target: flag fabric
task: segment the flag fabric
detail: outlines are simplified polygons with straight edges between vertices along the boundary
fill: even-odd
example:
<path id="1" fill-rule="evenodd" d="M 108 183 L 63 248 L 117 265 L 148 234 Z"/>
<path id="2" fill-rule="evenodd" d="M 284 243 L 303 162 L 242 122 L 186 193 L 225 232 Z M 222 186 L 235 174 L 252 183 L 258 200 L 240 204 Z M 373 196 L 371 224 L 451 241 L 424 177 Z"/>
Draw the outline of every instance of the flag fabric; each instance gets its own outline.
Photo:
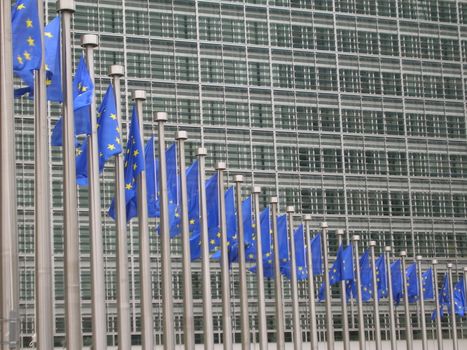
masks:
<path id="1" fill-rule="evenodd" d="M 366 250 L 359 259 L 360 271 L 360 285 L 362 297 L 362 301 L 369 301 L 373 296 L 373 276 L 369 252 L 370 251 Z M 357 294 L 357 292 L 355 280 L 350 280 L 346 287 L 347 296 L 349 299 L 352 295 L 354 298 Z"/>
<path id="2" fill-rule="evenodd" d="M 221 236 L 219 224 L 219 204 L 218 187 L 219 189 L 218 180 L 218 174 L 216 171 L 206 182 L 206 199 L 207 213 L 208 231 L 209 247 L 209 251 L 217 251 L 220 247 L 220 240 Z"/>
<path id="3" fill-rule="evenodd" d="M 433 273 L 432 268 L 428 268 L 422 275 L 423 287 L 423 292 L 424 300 L 434 299 L 433 279 Z"/>
<path id="4" fill-rule="evenodd" d="M 295 261 L 296 265 L 295 268 L 296 272 L 297 280 L 300 281 L 307 279 L 308 275 L 306 261 L 306 253 L 304 239 L 304 234 L 303 225 L 299 225 L 294 232 L 295 256 Z M 284 274 L 287 278 L 291 279 L 291 272 L 292 267 L 291 264 L 291 260 L 283 267 Z"/>
<path id="5" fill-rule="evenodd" d="M 465 313 L 466 302 L 465 295 L 465 290 L 463 277 L 461 277 L 458 282 L 454 285 L 453 294 L 455 313 L 461 317 L 464 317 Z"/>
<path id="6" fill-rule="evenodd" d="M 263 269 L 263 273 L 264 277 L 269 278 L 274 278 L 273 255 L 272 238 L 271 234 L 270 215 L 270 211 L 269 207 L 267 207 L 261 211 L 260 216 L 261 243 L 262 253 Z M 256 249 L 256 239 L 253 244 L 255 249 L 254 253 L 254 257 L 255 261 L 257 256 Z M 256 265 L 249 269 L 252 272 L 256 272 Z"/>
<path id="7" fill-rule="evenodd" d="M 47 100 L 55 102 L 62 102 L 63 100 L 61 81 L 60 44 L 60 16 L 57 16 L 45 26 L 44 33 L 45 62 L 47 94 Z"/>
<path id="8" fill-rule="evenodd" d="M 12 21 L 11 25 L 12 35 L 13 70 L 16 75 L 22 79 L 25 84 L 30 87 L 34 86 L 34 75 L 33 70 L 38 70 L 42 62 L 42 49 L 40 25 L 36 0 L 18 0 L 12 8 Z"/>
<path id="9" fill-rule="evenodd" d="M 285 274 L 285 269 L 288 263 L 289 259 L 289 242 L 287 230 L 287 214 L 282 214 L 277 217 L 277 222 L 278 248 L 274 248 L 274 254 L 278 251 L 280 263 L 281 273 Z"/>
<path id="10" fill-rule="evenodd" d="M 191 234 L 190 239 L 190 243 L 191 261 L 195 261 L 201 257 L 201 247 L 199 219 L 199 169 L 198 162 L 196 159 L 186 170 L 186 175 L 188 199 L 188 209 L 189 229 Z"/>
<path id="11" fill-rule="evenodd" d="M 246 261 L 255 261 L 256 253 L 254 242 L 256 238 L 254 237 L 256 236 L 254 232 L 255 225 L 253 221 L 252 212 L 252 197 L 250 196 L 242 201 L 242 211 L 244 231 L 245 249 Z"/>
<path id="12" fill-rule="evenodd" d="M 181 217 L 180 219 L 179 192 L 179 178 L 178 171 L 177 152 L 176 143 L 173 143 L 166 151 L 167 184 L 168 204 L 170 234 L 171 239 L 172 238 L 180 234 L 181 234 L 180 227 Z"/>
<path id="13" fill-rule="evenodd" d="M 391 264 L 391 281 L 392 285 L 393 299 L 395 304 L 398 305 L 403 296 L 402 271 L 402 269 L 401 260 L 397 260 Z"/>
<path id="14" fill-rule="evenodd" d="M 321 234 L 319 233 L 313 237 L 310 243 L 311 247 L 308 248 L 311 249 L 312 259 L 312 274 L 316 276 L 316 275 L 320 275 L 323 273 L 322 266 L 322 247 Z"/>
<path id="15" fill-rule="evenodd" d="M 409 302 L 412 303 L 417 301 L 419 297 L 418 277 L 417 272 L 417 266 L 415 262 L 407 266 L 406 275 L 407 290 L 408 294 Z"/>
<path id="16" fill-rule="evenodd" d="M 98 143 L 99 165 L 99 173 L 102 174 L 106 161 L 113 156 L 122 152 L 121 137 L 116 114 L 115 96 L 112 85 L 109 85 L 97 113 L 97 133 Z M 77 184 L 81 186 L 88 186 L 88 174 L 87 141 L 86 137 L 83 142 L 76 147 L 76 172 Z"/>
<path id="17" fill-rule="evenodd" d="M 91 132 L 90 115 L 90 110 L 89 108 L 92 102 L 94 95 L 94 86 L 85 61 L 84 56 L 81 56 L 73 81 L 73 101 L 74 119 L 75 135 L 80 135 L 84 134 L 88 136 Z M 51 137 L 51 146 L 62 146 L 62 131 L 63 117 L 61 117 L 54 126 Z"/>
<path id="18" fill-rule="evenodd" d="M 376 269 L 378 296 L 379 299 L 388 297 L 388 283 L 386 267 L 386 263 L 384 254 L 378 257 L 375 262 Z"/>
<path id="19" fill-rule="evenodd" d="M 140 130 L 136 108 L 133 106 L 133 110 L 128 139 L 124 161 L 125 196 L 126 210 L 126 216 L 128 222 L 130 220 L 137 215 L 137 202 L 133 199 L 137 197 L 137 177 L 144 169 L 145 164 L 143 146 L 141 140 Z M 115 221 L 115 198 L 114 198 L 109 209 L 109 214 Z"/>
<path id="20" fill-rule="evenodd" d="M 448 310 L 450 310 L 450 301 L 449 280 L 448 275 L 449 274 L 445 273 L 443 281 L 442 287 L 439 292 L 439 299 L 440 313 L 440 317 L 443 318 L 444 316 L 444 307 L 447 307 Z M 436 319 L 436 309 L 435 309 L 432 314 L 431 319 L 434 320 Z"/>
<path id="21" fill-rule="evenodd" d="M 160 216 L 160 203 L 159 199 L 158 178 L 158 169 L 157 160 L 155 157 L 154 149 L 155 141 L 154 135 L 150 138 L 149 138 L 145 146 L 145 163 L 146 179 L 147 193 L 148 213 L 148 217 L 152 218 Z"/>

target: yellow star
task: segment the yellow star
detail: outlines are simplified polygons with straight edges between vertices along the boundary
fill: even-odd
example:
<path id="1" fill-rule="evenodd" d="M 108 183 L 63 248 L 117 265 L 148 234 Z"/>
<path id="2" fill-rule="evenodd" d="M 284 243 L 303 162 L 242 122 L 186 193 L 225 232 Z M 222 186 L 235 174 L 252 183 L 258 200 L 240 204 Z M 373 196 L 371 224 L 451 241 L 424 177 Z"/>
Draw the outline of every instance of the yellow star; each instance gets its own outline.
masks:
<path id="1" fill-rule="evenodd" d="M 129 183 L 125 185 L 125 187 L 127 190 L 131 190 L 133 186 L 131 185 L 133 184 Z"/>
<path id="2" fill-rule="evenodd" d="M 46 86 L 50 86 L 52 83 L 53 82 L 49 79 L 46 79 Z"/>
<path id="3" fill-rule="evenodd" d="M 82 154 L 82 149 L 80 148 L 76 148 L 76 152 L 75 150 L 76 156 L 78 156 Z"/>
<path id="4" fill-rule="evenodd" d="M 116 116 L 113 112 L 111 115 L 110 113 L 110 118 L 114 120 L 116 120 Z"/>
<path id="5" fill-rule="evenodd" d="M 96 127 L 97 129 L 101 126 L 100 125 L 99 123 L 96 123 Z"/>
<path id="6" fill-rule="evenodd" d="M 128 161 L 125 161 L 124 166 L 126 169 L 128 165 Z"/>
<path id="7" fill-rule="evenodd" d="M 44 67 L 46 71 L 49 71 L 49 67 L 46 63 L 44 66 Z"/>
<path id="8" fill-rule="evenodd" d="M 24 4 L 21 4 L 17 6 L 17 10 L 25 9 L 26 8 Z"/>
<path id="9" fill-rule="evenodd" d="M 46 32 L 45 31 L 44 36 L 48 38 L 53 38 L 53 36 L 51 32 Z"/>
<path id="10" fill-rule="evenodd" d="M 120 144 L 120 140 L 117 136 L 116 139 L 117 144 Z"/>
<path id="11" fill-rule="evenodd" d="M 136 149 L 133 153 L 133 156 L 136 157 L 139 153 L 138 149 L 137 151 Z"/>
<path id="12" fill-rule="evenodd" d="M 24 51 L 23 55 L 25 59 L 29 61 L 30 59 L 31 61 L 31 56 L 29 52 L 25 51 Z"/>
<path id="13" fill-rule="evenodd" d="M 227 246 L 230 246 L 230 241 L 228 241 L 227 244 Z"/>
<path id="14" fill-rule="evenodd" d="M 210 242 L 211 245 L 214 245 L 215 244 L 215 240 L 211 239 Z"/>
<path id="15" fill-rule="evenodd" d="M 26 22 L 26 26 L 27 28 L 31 28 L 34 26 L 32 25 L 33 23 L 31 19 L 27 19 Z"/>
<path id="16" fill-rule="evenodd" d="M 137 164 L 135 164 L 137 163 L 133 164 L 133 170 L 136 170 L 137 168 Z M 176 214 L 176 216 L 177 216 L 177 215 Z"/>
<path id="17" fill-rule="evenodd" d="M 221 237 L 221 233 L 219 231 L 217 234 L 218 239 L 219 238 Z"/>
<path id="18" fill-rule="evenodd" d="M 35 41 L 34 40 L 30 35 L 27 40 L 27 41 L 29 45 L 29 46 L 33 46 L 35 45 Z"/>
<path id="19" fill-rule="evenodd" d="M 119 134 L 120 132 L 120 130 L 118 126 L 117 125 L 116 130 Z"/>
<path id="20" fill-rule="evenodd" d="M 195 224 L 195 220 L 193 219 L 192 219 L 188 222 L 192 225 Z"/>
<path id="21" fill-rule="evenodd" d="M 107 148 L 112 151 L 113 150 L 115 150 L 115 146 L 112 144 L 108 144 Z"/>
<path id="22" fill-rule="evenodd" d="M 17 56 L 17 59 L 18 63 L 23 64 L 23 60 L 21 56 Z"/>

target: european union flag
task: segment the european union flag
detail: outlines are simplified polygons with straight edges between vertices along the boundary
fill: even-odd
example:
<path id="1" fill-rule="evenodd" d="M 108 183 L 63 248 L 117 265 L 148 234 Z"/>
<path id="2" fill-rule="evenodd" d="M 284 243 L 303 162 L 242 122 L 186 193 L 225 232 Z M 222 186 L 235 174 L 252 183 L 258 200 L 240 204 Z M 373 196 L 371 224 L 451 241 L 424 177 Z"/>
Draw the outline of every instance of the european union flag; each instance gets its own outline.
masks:
<path id="1" fill-rule="evenodd" d="M 137 177 L 144 169 L 145 164 L 143 147 L 141 140 L 139 124 L 136 109 L 137 108 L 133 107 L 132 117 L 124 162 L 125 193 L 126 213 L 127 221 L 136 216 L 137 216 L 137 202 L 132 199 L 137 197 Z M 113 199 L 109 210 L 109 214 L 115 221 L 115 199 Z"/>
<path id="2" fill-rule="evenodd" d="M 255 244 L 254 246 L 255 236 L 256 236 L 254 232 L 255 224 L 253 223 L 252 210 L 252 197 L 250 196 L 243 200 L 242 205 L 242 213 L 243 219 L 245 247 L 246 261 L 255 261 L 256 253 Z"/>
<path id="3" fill-rule="evenodd" d="M 187 191 L 188 195 L 188 214 L 190 231 L 192 234 L 199 233 L 199 167 L 198 162 L 196 159 L 186 170 Z"/>
<path id="4" fill-rule="evenodd" d="M 345 250 L 341 244 L 337 250 L 336 259 L 331 268 L 329 272 L 329 277 L 330 285 L 333 285 L 339 282 L 344 281 L 350 281 L 349 287 L 354 279 L 353 256 L 353 250 L 352 245 L 348 245 Z M 325 286 L 323 281 L 318 294 L 319 301 L 324 301 L 325 297 Z"/>
<path id="5" fill-rule="evenodd" d="M 113 156 L 122 152 L 121 137 L 116 115 L 115 95 L 112 85 L 109 85 L 97 113 L 97 133 L 98 143 L 99 165 L 99 172 L 102 173 L 106 162 L 109 159 Z M 81 186 L 88 186 L 88 162 L 86 149 L 87 147 L 87 137 L 80 146 L 79 144 L 76 149 L 76 170 L 77 184 Z"/>
<path id="6" fill-rule="evenodd" d="M 279 258 L 282 272 L 284 274 L 283 268 L 288 265 L 289 259 L 289 243 L 287 231 L 287 214 L 282 214 L 277 217 L 278 243 Z M 277 248 L 274 249 L 277 251 Z"/>
<path id="7" fill-rule="evenodd" d="M 39 70 L 42 58 L 42 51 L 41 36 L 38 13 L 37 4 L 37 0 L 18 0 L 12 8 L 12 40 L 13 62 L 13 71 L 19 77 L 30 87 L 34 86 L 34 77 L 33 70 Z"/>
<path id="8" fill-rule="evenodd" d="M 376 259 L 375 263 L 376 267 L 376 271 L 378 292 L 378 297 L 379 299 L 388 297 L 388 284 L 386 268 L 385 255 L 381 255 Z"/>
<path id="9" fill-rule="evenodd" d="M 397 260 L 391 264 L 391 281 L 392 285 L 393 299 L 395 304 L 399 304 L 402 297 L 403 296 L 402 271 L 401 261 Z"/>
<path id="10" fill-rule="evenodd" d="M 176 236 L 181 233 L 180 228 L 180 222 L 179 191 L 179 177 L 178 173 L 177 150 L 175 142 L 166 151 L 167 180 L 167 189 L 169 210 L 169 217 L 170 237 L 172 238 Z"/>
<path id="11" fill-rule="evenodd" d="M 302 224 L 297 227 L 294 233 L 294 240 L 295 246 L 296 262 L 297 278 L 299 281 L 308 279 L 308 274 L 306 262 L 306 254 L 304 236 L 304 229 Z"/>
<path id="12" fill-rule="evenodd" d="M 428 268 L 422 275 L 424 299 L 425 300 L 433 299 L 434 298 L 433 279 L 433 273 L 432 268 Z"/>
<path id="13" fill-rule="evenodd" d="M 273 261 L 272 238 L 271 234 L 270 217 L 270 209 L 267 207 L 261 211 L 260 216 L 261 243 L 262 251 L 263 269 L 263 273 L 264 277 L 269 278 L 274 278 Z M 256 239 L 253 244 L 255 249 L 254 254 L 255 259 L 256 257 Z M 256 272 L 256 266 L 255 266 L 249 269 L 251 270 L 249 271 Z"/>
<path id="14" fill-rule="evenodd" d="M 208 226 L 209 248 L 210 251 L 215 251 L 219 249 L 220 245 L 220 239 L 221 235 L 219 225 L 219 213 L 218 188 L 219 190 L 218 181 L 218 175 L 216 171 L 206 182 L 206 194 L 207 216 Z"/>
<path id="15" fill-rule="evenodd" d="M 311 244 L 312 262 L 312 270 L 313 275 L 320 275 L 323 273 L 322 268 L 322 253 L 321 255 L 322 249 L 321 234 L 319 233 L 313 237 L 310 243 Z"/>
<path id="16" fill-rule="evenodd" d="M 465 313 L 466 302 L 465 293 L 464 281 L 462 277 L 461 277 L 458 282 L 454 285 L 453 296 L 454 301 L 455 313 L 456 314 L 462 317 L 464 317 Z"/>
<path id="17" fill-rule="evenodd" d="M 47 100 L 55 102 L 62 102 L 63 98 L 61 82 L 60 44 L 60 17 L 57 16 L 45 26 L 44 33 L 45 62 L 47 93 Z"/>
<path id="18" fill-rule="evenodd" d="M 450 300 L 449 281 L 447 272 L 445 273 L 443 281 L 442 287 L 439 294 L 440 316 L 442 319 L 444 316 L 444 307 L 446 306 L 449 311 L 451 302 Z M 436 310 L 434 310 L 432 314 L 431 319 L 434 320 L 436 319 Z"/>
<path id="19" fill-rule="evenodd" d="M 406 274 L 407 289 L 408 293 L 409 302 L 413 303 L 417 301 L 419 297 L 418 284 L 417 268 L 416 263 L 412 263 L 407 267 Z"/>
<path id="20" fill-rule="evenodd" d="M 371 264 L 368 250 L 363 253 L 359 260 L 360 270 L 360 285 L 362 297 L 362 301 L 369 301 L 373 296 L 373 280 Z M 351 295 L 356 296 L 357 292 L 356 285 L 353 279 L 347 286 L 347 296 L 349 299 Z"/>
<path id="21" fill-rule="evenodd" d="M 74 112 L 74 117 L 75 135 L 80 135 L 84 134 L 87 135 L 91 133 L 90 116 L 90 107 L 94 93 L 94 86 L 93 84 L 83 56 L 81 56 L 75 75 L 73 82 L 73 92 L 74 102 L 73 106 Z M 62 117 L 57 122 L 52 132 L 51 141 L 52 146 L 62 146 Z"/>
<path id="22" fill-rule="evenodd" d="M 152 218 L 160 216 L 160 211 L 158 181 L 158 169 L 157 160 L 154 152 L 155 138 L 152 136 L 147 142 L 145 148 L 145 165 L 146 177 L 147 191 L 148 213 L 148 217 Z"/>

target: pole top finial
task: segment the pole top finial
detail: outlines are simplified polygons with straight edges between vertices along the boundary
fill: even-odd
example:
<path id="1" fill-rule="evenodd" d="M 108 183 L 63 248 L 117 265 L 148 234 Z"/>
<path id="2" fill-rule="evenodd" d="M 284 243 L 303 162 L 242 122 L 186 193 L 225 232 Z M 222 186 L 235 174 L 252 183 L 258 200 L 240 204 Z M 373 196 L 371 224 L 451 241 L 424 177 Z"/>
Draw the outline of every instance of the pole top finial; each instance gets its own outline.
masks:
<path id="1" fill-rule="evenodd" d="M 93 47 L 93 48 L 98 46 L 98 36 L 95 34 L 83 34 L 81 37 L 81 46 L 84 47 L 88 46 Z"/>
<path id="2" fill-rule="evenodd" d="M 327 222 L 322 222 L 321 224 L 321 228 L 325 229 L 329 227 L 328 226 Z"/>
<path id="3" fill-rule="evenodd" d="M 156 115 L 156 121 L 159 122 L 166 122 L 168 119 L 167 113 L 165 112 L 157 112 Z"/>
<path id="4" fill-rule="evenodd" d="M 181 131 L 177 131 L 175 135 L 175 139 L 177 140 L 181 140 L 183 141 L 188 139 L 187 132 L 183 130 L 179 130 Z"/>
<path id="5" fill-rule="evenodd" d="M 112 77 L 120 77 L 124 76 L 124 67 L 121 65 L 111 65 L 109 71 L 109 76 Z"/>
<path id="6" fill-rule="evenodd" d="M 292 206 L 287 206 L 286 208 L 286 212 L 289 213 L 294 213 L 295 211 L 294 207 Z"/>
<path id="7" fill-rule="evenodd" d="M 253 194 L 257 194 L 261 193 L 261 187 L 259 186 L 253 186 L 252 188 L 252 192 Z"/>
<path id="8" fill-rule="evenodd" d="M 201 147 L 199 148 L 198 148 L 197 152 L 197 156 L 205 156 L 207 155 L 207 151 L 206 148 L 202 147 Z"/>
<path id="9" fill-rule="evenodd" d="M 433 265 L 437 265 L 438 264 L 438 260 L 437 259 L 433 259 L 432 262 Z"/>
<path id="10" fill-rule="evenodd" d="M 278 202 L 278 198 L 274 196 L 275 197 L 271 197 L 270 199 L 270 203 L 273 204 L 277 204 Z"/>
<path id="11" fill-rule="evenodd" d="M 222 161 L 218 161 L 220 162 L 217 162 L 215 169 L 219 171 L 223 171 L 226 170 L 226 163 Z"/>
<path id="12" fill-rule="evenodd" d="M 401 257 L 406 257 L 407 255 L 406 251 L 401 251 L 400 254 Z"/>
<path id="13" fill-rule="evenodd" d="M 142 90 L 134 90 L 132 94 L 132 99 L 135 100 L 146 100 L 146 91 Z"/>
<path id="14" fill-rule="evenodd" d="M 376 242 L 377 241 L 370 241 L 369 244 L 370 247 L 375 247 L 377 245 Z"/>
<path id="15" fill-rule="evenodd" d="M 466 272 L 467 272 L 467 267 L 464 267 L 463 271 Z"/>
<path id="16" fill-rule="evenodd" d="M 360 236 L 359 235 L 356 235 L 352 236 L 352 241 L 358 241 L 356 242 L 360 241 Z"/>
<path id="17" fill-rule="evenodd" d="M 75 4 L 73 0 L 57 0 L 56 3 L 56 8 L 57 12 L 65 12 L 63 11 L 75 12 Z"/>
<path id="18" fill-rule="evenodd" d="M 389 246 L 385 246 L 384 249 L 385 252 L 391 252 L 392 250 L 393 249 Z"/>
<path id="19" fill-rule="evenodd" d="M 448 269 L 450 269 L 454 266 L 453 265 L 452 263 L 448 263 L 447 266 Z"/>
<path id="20" fill-rule="evenodd" d="M 422 261 L 423 259 L 424 258 L 420 255 L 417 255 L 416 258 L 417 261 Z"/>
<path id="21" fill-rule="evenodd" d="M 308 222 L 312 220 L 312 218 L 311 214 L 306 214 L 303 216 L 303 220 L 307 222 Z"/>
<path id="22" fill-rule="evenodd" d="M 342 229 L 337 229 L 336 231 L 336 235 L 339 236 L 343 236 L 344 234 L 344 230 Z"/>
<path id="23" fill-rule="evenodd" d="M 243 175 L 235 175 L 234 178 L 234 182 L 236 182 L 240 183 L 244 181 L 244 179 Z"/>

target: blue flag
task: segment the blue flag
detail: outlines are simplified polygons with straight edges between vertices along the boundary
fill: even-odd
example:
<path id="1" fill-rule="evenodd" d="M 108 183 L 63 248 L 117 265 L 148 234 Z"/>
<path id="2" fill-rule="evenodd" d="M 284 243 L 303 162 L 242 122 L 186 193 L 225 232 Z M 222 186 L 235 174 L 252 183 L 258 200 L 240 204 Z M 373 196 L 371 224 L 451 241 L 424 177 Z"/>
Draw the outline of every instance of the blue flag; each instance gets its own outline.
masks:
<path id="1" fill-rule="evenodd" d="M 461 277 L 458 282 L 454 285 L 453 294 L 455 313 L 456 314 L 464 318 L 466 305 L 465 289 L 463 277 Z"/>
<path id="2" fill-rule="evenodd" d="M 386 263 L 384 254 L 378 257 L 375 262 L 376 268 L 377 283 L 378 291 L 378 297 L 379 299 L 388 297 L 388 281 L 386 267 Z"/>
<path id="3" fill-rule="evenodd" d="M 91 133 L 90 116 L 90 107 L 94 93 L 94 87 L 84 57 L 81 56 L 75 75 L 73 82 L 73 94 L 74 102 L 73 100 L 74 117 L 75 135 L 80 135 L 84 134 L 87 135 Z M 62 116 L 54 126 L 51 137 L 51 146 L 62 146 Z"/>
<path id="4" fill-rule="evenodd" d="M 192 234 L 199 233 L 199 171 L 199 167 L 197 159 L 187 168 L 186 173 L 187 188 L 188 198 L 188 214 L 190 231 Z"/>
<path id="5" fill-rule="evenodd" d="M 255 261 L 256 255 L 256 251 L 254 243 L 255 237 L 254 229 L 255 225 L 253 221 L 252 212 L 252 197 L 250 196 L 243 200 L 242 205 L 242 213 L 243 219 L 245 247 L 246 261 Z"/>
<path id="6" fill-rule="evenodd" d="M 362 297 L 362 301 L 369 301 L 373 296 L 373 277 L 370 259 L 369 255 L 369 251 L 367 249 L 359 259 L 360 271 L 360 285 Z M 347 284 L 347 297 L 356 296 L 357 294 L 356 284 L 354 280 Z"/>
<path id="7" fill-rule="evenodd" d="M 433 277 L 433 273 L 432 268 L 428 268 L 422 275 L 423 285 L 423 290 L 424 300 L 434 299 Z"/>
<path id="8" fill-rule="evenodd" d="M 137 177 L 144 169 L 145 164 L 143 147 L 141 139 L 139 124 L 136 109 L 137 108 L 133 107 L 132 119 L 130 124 L 130 128 L 124 162 L 125 195 L 126 209 L 126 214 L 127 222 L 137 215 L 137 201 L 133 200 L 137 195 Z M 115 221 L 115 199 L 113 199 L 109 210 L 109 214 Z"/>
<path id="9" fill-rule="evenodd" d="M 440 317 L 443 318 L 444 316 L 444 307 L 448 308 L 449 311 L 450 307 L 450 299 L 449 282 L 448 275 L 449 274 L 445 273 L 443 281 L 442 287 L 439 292 Z M 432 314 L 431 319 L 434 320 L 436 319 L 436 309 L 435 309 Z"/>
<path id="10" fill-rule="evenodd" d="M 158 169 L 157 160 L 155 157 L 154 148 L 155 140 L 153 136 L 147 141 L 145 148 L 145 165 L 146 177 L 147 191 L 148 213 L 148 217 L 152 218 L 160 216 L 160 211 L 158 183 Z"/>
<path id="11" fill-rule="evenodd" d="M 344 249 L 341 244 L 337 250 L 336 259 L 331 268 L 329 272 L 329 277 L 330 285 L 333 285 L 339 282 L 343 281 L 347 281 L 350 287 L 354 279 L 353 256 L 353 250 L 352 245 L 349 245 Z M 318 295 L 319 301 L 324 301 L 325 297 L 325 286 L 323 282 L 319 290 Z"/>
<path id="12" fill-rule="evenodd" d="M 277 217 L 278 241 L 279 258 L 281 267 L 281 271 L 284 275 L 284 267 L 286 267 L 289 261 L 289 243 L 287 231 L 287 214 L 282 214 Z"/>
<path id="13" fill-rule="evenodd" d="M 310 243 L 311 244 L 312 262 L 312 271 L 313 275 L 320 275 L 323 273 L 322 266 L 322 253 L 321 255 L 322 249 L 321 234 L 319 233 L 313 237 Z"/>
<path id="14" fill-rule="evenodd" d="M 50 101 L 59 102 L 63 102 L 63 97 L 61 83 L 60 43 L 60 17 L 57 16 L 45 26 L 44 33 L 44 39 L 46 71 L 47 99 Z"/>
<path id="15" fill-rule="evenodd" d="M 398 260 L 391 264 L 391 278 L 393 297 L 394 302 L 397 306 L 399 304 L 402 297 L 403 297 L 402 270 L 401 262 L 402 261 Z"/>
<path id="16" fill-rule="evenodd" d="M 114 91 L 112 85 L 109 85 L 97 113 L 97 121 L 98 127 L 97 131 L 99 162 L 99 172 L 102 173 L 106 162 L 109 159 L 113 156 L 122 152 L 121 139 L 118 124 L 116 117 L 116 108 Z M 77 184 L 83 186 L 88 186 L 88 162 L 86 149 L 87 147 L 87 137 L 82 143 L 76 147 L 76 170 Z"/>
<path id="17" fill-rule="evenodd" d="M 37 0 L 18 0 L 13 6 L 11 15 L 12 19 L 12 40 L 13 62 L 13 71 L 19 77 L 30 87 L 34 86 L 34 77 L 33 70 L 39 70 L 42 58 L 42 48 L 40 26 L 37 5 Z"/>
<path id="18" fill-rule="evenodd" d="M 417 301 L 419 297 L 418 284 L 417 268 L 416 263 L 412 263 L 407 267 L 406 274 L 406 279 L 407 287 L 409 302 L 412 303 Z"/>
<path id="19" fill-rule="evenodd" d="M 272 239 L 271 233 L 270 216 L 270 209 L 267 207 L 261 211 L 260 216 L 261 242 L 262 253 L 263 269 L 263 275 L 267 278 L 274 278 L 273 260 Z M 256 239 L 253 244 L 255 249 L 254 253 L 255 261 L 257 256 L 256 251 Z M 253 266 L 249 271 L 256 272 L 256 266 Z"/>
<path id="20" fill-rule="evenodd" d="M 304 280 L 308 278 L 308 274 L 306 262 L 306 253 L 304 239 L 304 234 L 303 225 L 299 225 L 294 231 L 295 256 L 296 264 L 295 268 L 298 282 Z M 284 274 L 287 278 L 291 279 L 291 261 L 290 261 L 285 265 L 283 267 Z"/>
<path id="21" fill-rule="evenodd" d="M 167 190 L 168 194 L 169 214 L 170 237 L 172 238 L 180 234 L 181 234 L 180 227 L 181 217 L 180 219 L 179 183 L 178 166 L 177 157 L 177 153 L 176 142 L 167 149 L 166 154 L 167 178 Z"/>
<path id="22" fill-rule="evenodd" d="M 206 195 L 207 215 L 208 227 L 209 249 L 211 251 L 217 251 L 220 247 L 220 240 L 221 236 L 219 224 L 219 213 L 218 188 L 219 190 L 218 181 L 218 175 L 216 171 L 206 182 Z"/>

